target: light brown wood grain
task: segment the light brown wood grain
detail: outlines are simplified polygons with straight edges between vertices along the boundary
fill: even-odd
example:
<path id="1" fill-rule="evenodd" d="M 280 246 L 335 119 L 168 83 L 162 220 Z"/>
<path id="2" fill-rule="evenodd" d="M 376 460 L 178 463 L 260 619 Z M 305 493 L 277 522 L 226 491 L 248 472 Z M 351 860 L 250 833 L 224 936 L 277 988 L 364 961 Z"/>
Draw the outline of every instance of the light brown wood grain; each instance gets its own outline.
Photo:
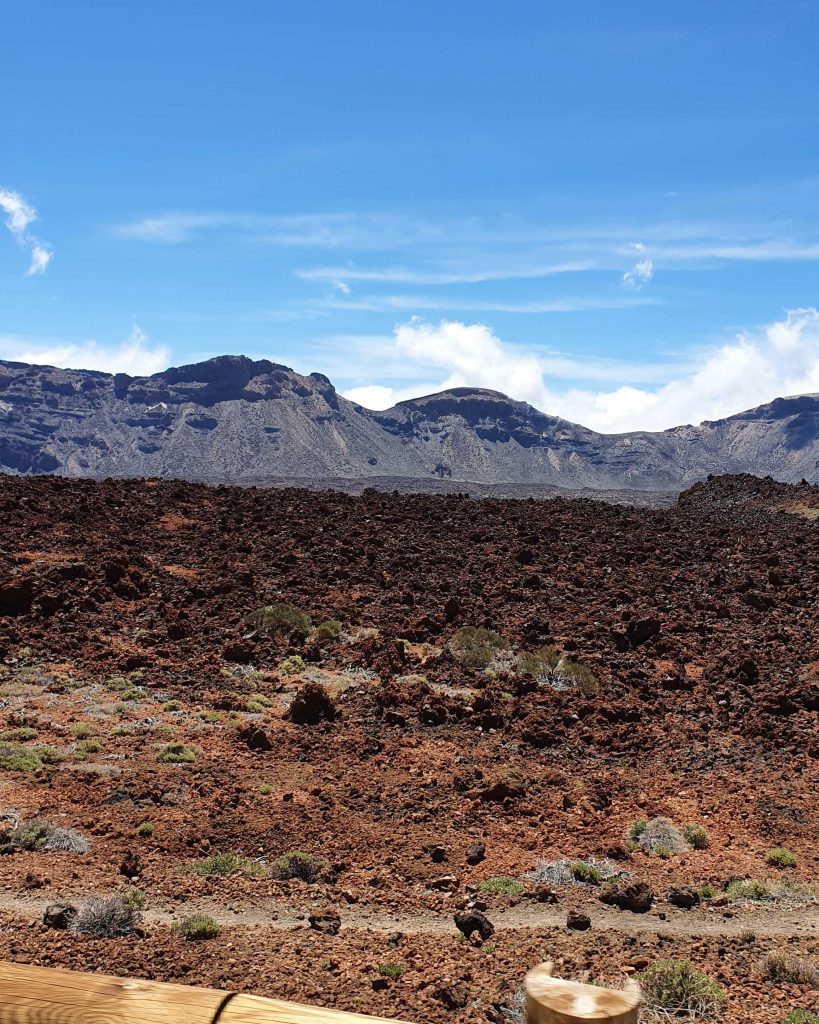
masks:
<path id="1" fill-rule="evenodd" d="M 385 1024 L 384 1019 L 345 1012 L 246 995 L 237 995 L 226 1007 L 219 1019 L 219 1024 Z M 402 1024 L 396 1021 L 392 1024 Z"/>
<path id="2" fill-rule="evenodd" d="M 594 1021 L 612 1024 L 638 1024 L 639 1005 L 641 1001 L 640 987 L 631 980 L 625 990 L 615 990 L 552 977 L 552 963 L 546 963 L 534 968 L 527 974 L 524 985 L 526 1024 L 571 1024 Z"/>
<path id="3" fill-rule="evenodd" d="M 225 1006 L 227 992 L 179 985 L 74 972 L 0 962 L 0 1024 L 212 1024 L 220 1008 L 224 1008 L 218 1019 L 220 1024 L 390 1024 L 382 1019 L 247 995 L 233 995 Z"/>

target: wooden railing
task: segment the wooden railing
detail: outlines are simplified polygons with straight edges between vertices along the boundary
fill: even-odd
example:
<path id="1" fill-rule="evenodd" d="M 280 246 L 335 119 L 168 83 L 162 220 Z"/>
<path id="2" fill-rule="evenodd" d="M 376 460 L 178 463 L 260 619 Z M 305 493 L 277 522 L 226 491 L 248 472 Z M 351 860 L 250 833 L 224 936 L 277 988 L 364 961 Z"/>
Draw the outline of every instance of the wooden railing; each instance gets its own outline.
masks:
<path id="1" fill-rule="evenodd" d="M 0 962 L 0 1024 L 390 1024 L 383 1019 L 242 994 L 179 985 L 74 972 Z M 525 981 L 527 1024 L 569 1024 L 576 1021 L 608 1021 L 612 1024 L 637 1024 L 637 1008 L 640 998 L 638 985 L 621 992 L 552 978 L 550 963 L 531 970 Z"/>

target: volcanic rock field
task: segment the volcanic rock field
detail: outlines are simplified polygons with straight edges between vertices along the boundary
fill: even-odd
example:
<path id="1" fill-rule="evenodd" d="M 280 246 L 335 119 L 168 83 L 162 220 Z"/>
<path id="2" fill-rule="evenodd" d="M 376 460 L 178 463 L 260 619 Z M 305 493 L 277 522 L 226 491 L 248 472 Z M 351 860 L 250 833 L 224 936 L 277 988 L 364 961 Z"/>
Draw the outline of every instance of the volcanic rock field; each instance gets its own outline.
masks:
<path id="1" fill-rule="evenodd" d="M 0 476 L 0 959 L 228 988 L 417 1022 L 521 1022 L 519 991 L 527 967 L 551 959 L 562 976 L 617 985 L 669 958 L 686 960 L 720 986 L 719 1020 L 779 1024 L 792 1010 L 816 1008 L 819 982 L 819 875 L 817 781 L 819 678 L 819 487 L 730 475 L 697 484 L 661 510 L 582 500 L 477 500 L 466 496 L 218 487 L 154 480 L 106 481 Z M 115 898 L 123 918 L 118 936 L 104 937 L 86 926 L 101 899 Z"/>

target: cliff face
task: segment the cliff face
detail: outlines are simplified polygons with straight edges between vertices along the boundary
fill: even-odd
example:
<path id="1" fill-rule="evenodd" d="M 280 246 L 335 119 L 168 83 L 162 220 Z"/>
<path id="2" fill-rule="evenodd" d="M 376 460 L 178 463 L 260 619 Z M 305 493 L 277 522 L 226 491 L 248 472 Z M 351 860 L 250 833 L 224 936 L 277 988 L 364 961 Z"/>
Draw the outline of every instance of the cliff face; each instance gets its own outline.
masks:
<path id="1" fill-rule="evenodd" d="M 145 377 L 61 369 L 0 361 L 0 470 L 10 473 L 102 477 L 172 477 L 218 482 L 292 478 L 365 478 L 376 477 L 439 478 L 495 484 L 530 483 L 599 488 L 673 489 L 683 487 L 711 473 L 748 472 L 788 481 L 819 480 L 819 395 L 780 399 L 726 419 L 664 431 L 603 435 L 486 389 L 460 388 L 402 403 L 384 412 L 370 412 L 338 395 L 330 381 L 318 372 L 305 377 L 280 364 L 238 356 L 224 356 Z"/>

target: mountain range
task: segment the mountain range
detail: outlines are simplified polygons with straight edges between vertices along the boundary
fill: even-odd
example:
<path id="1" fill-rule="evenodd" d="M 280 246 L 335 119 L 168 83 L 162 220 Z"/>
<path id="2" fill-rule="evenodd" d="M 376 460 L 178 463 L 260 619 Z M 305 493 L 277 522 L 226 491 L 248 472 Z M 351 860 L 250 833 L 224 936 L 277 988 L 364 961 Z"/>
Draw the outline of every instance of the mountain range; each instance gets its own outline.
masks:
<path id="1" fill-rule="evenodd" d="M 75 477 L 162 477 L 226 483 L 255 483 L 279 480 L 385 479 L 540 485 L 594 489 L 679 490 L 710 474 L 748 472 L 790 482 L 819 482 L 819 394 L 782 398 L 724 419 L 655 432 L 599 433 L 487 389 L 457 388 L 400 403 L 383 412 L 370 411 L 338 394 L 329 379 L 318 372 L 305 376 L 276 363 L 239 356 L 222 356 L 143 377 L 0 361 L 0 471 L 12 474 L 57 474 Z"/>

